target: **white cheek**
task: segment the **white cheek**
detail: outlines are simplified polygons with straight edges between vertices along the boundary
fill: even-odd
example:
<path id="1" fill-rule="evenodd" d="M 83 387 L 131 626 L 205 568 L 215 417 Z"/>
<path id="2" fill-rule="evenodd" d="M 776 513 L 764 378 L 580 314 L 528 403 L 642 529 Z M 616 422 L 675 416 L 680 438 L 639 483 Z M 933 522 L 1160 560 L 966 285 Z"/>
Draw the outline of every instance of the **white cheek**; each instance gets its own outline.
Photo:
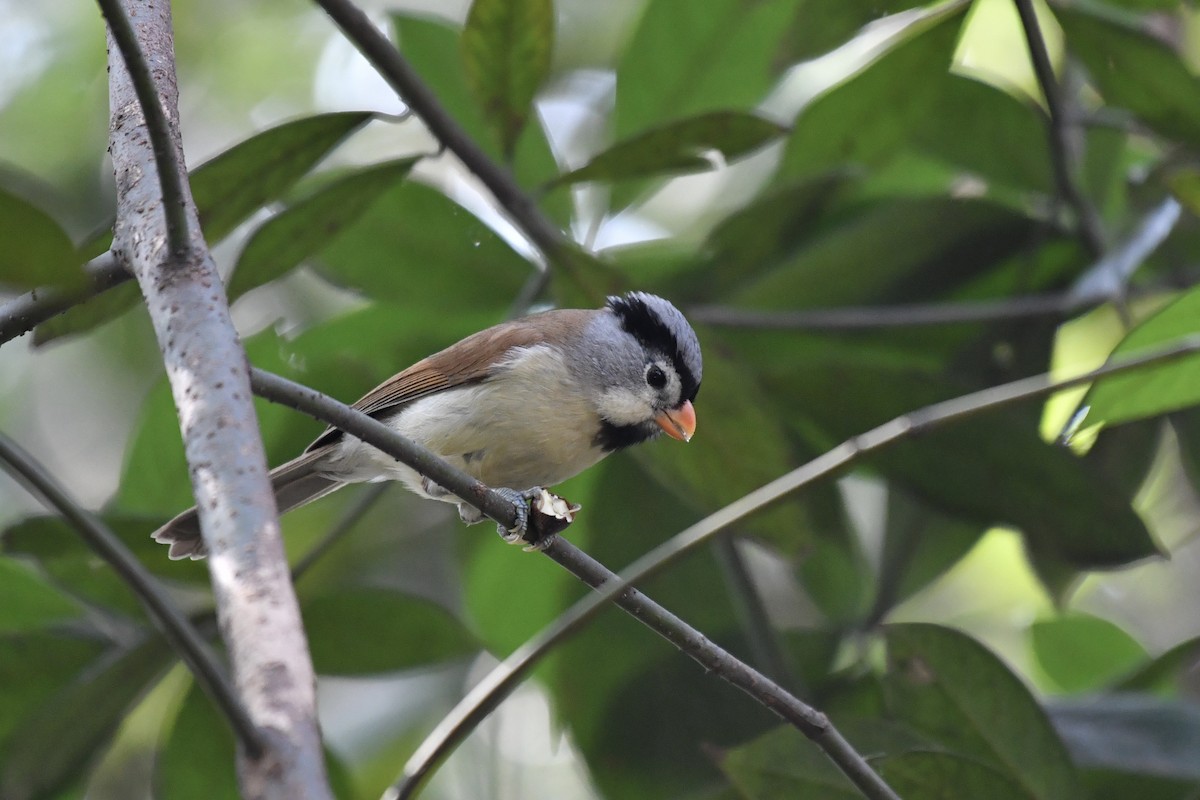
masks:
<path id="1" fill-rule="evenodd" d="M 644 394 L 633 391 L 626 388 L 608 388 L 601 394 L 598 406 L 605 418 L 618 425 L 631 425 L 643 422 L 652 416 L 652 399 Z"/>

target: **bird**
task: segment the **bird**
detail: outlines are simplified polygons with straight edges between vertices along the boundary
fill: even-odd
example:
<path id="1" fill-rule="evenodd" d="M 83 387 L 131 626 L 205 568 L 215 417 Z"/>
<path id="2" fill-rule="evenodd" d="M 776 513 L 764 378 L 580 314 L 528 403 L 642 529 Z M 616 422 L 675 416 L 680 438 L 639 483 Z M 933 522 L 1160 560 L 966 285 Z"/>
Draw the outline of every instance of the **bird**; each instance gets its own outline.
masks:
<path id="1" fill-rule="evenodd" d="M 670 301 L 644 291 L 609 297 L 600 309 L 553 309 L 498 324 L 471 335 L 405 369 L 364 395 L 352 407 L 386 424 L 488 486 L 505 490 L 507 496 L 532 496 L 532 491 L 567 480 L 614 452 L 655 438 L 662 433 L 687 443 L 697 427 L 694 406 L 703 374 L 699 339 L 682 313 Z M 350 483 L 396 480 L 419 496 L 457 504 L 460 518 L 469 525 L 484 519 L 480 511 L 392 457 L 331 425 L 300 456 L 272 470 L 270 476 L 279 514 L 314 501 Z M 169 559 L 201 559 L 207 554 L 194 506 L 153 532 L 152 539 L 169 546 Z"/>

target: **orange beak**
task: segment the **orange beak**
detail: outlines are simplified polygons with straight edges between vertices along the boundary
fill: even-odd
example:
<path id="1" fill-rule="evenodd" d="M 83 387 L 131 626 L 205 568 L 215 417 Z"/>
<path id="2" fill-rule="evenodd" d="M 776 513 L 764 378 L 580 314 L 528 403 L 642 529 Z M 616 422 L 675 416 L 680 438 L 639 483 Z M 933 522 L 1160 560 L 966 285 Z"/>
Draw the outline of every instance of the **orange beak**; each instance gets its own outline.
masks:
<path id="1" fill-rule="evenodd" d="M 662 412 L 655 418 L 655 422 L 671 437 L 684 442 L 689 442 L 694 433 L 696 425 L 696 418 L 693 406 L 690 401 L 685 401 L 680 407 Z"/>

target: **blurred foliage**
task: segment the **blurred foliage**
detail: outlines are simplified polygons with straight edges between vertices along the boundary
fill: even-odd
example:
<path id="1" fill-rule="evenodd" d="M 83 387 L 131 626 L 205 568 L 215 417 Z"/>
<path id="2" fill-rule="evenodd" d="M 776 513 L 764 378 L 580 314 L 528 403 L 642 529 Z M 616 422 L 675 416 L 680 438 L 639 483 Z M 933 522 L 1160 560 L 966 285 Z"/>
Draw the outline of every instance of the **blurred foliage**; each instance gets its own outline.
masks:
<path id="1" fill-rule="evenodd" d="M 1089 366 L 1094 353 L 1072 351 L 1061 325 L 1088 319 L 1067 302 L 1110 267 L 1088 255 L 1074 209 L 1058 195 L 1046 110 L 1029 68 L 1019 22 L 1008 0 L 939 3 L 766 0 L 659 0 L 614 4 L 604 26 L 585 0 L 477 0 L 429 17 L 430 3 L 380 17 L 447 110 L 579 244 L 536 300 L 564 304 L 607 284 L 662 293 L 692 312 L 707 359 L 698 437 L 687 448 L 661 442 L 612 458 L 561 489 L 586 508 L 569 535 L 605 563 L 620 568 L 675 531 L 855 435 L 913 409 L 1016 378 Z M 846 481 L 817 483 L 733 530 L 734 548 L 705 550 L 654 579 L 644 590 L 737 654 L 754 653 L 779 681 L 825 711 L 904 798 L 1172 799 L 1200 797 L 1197 653 L 1195 530 L 1200 357 L 1092 386 L 1077 409 L 1094 436 L 1048 442 L 1039 404 L 1010 407 L 914 436 L 860 464 Z M 420 357 L 502 318 L 542 266 L 507 218 L 422 131 L 419 121 L 385 115 L 392 98 L 354 91 L 362 111 L 312 101 L 355 72 L 338 68 L 339 43 L 320 12 L 267 4 L 177 2 L 186 143 L 207 157 L 190 175 L 209 244 L 216 246 L 252 362 L 348 400 Z M 56 518 L 6 516 L 0 544 L 0 798 L 234 796 L 232 737 L 124 585 Z M 287 517 L 292 560 L 317 552 L 297 585 L 316 667 L 326 679 L 442 681 L 397 703 L 370 695 L 388 714 L 361 736 L 331 736 L 330 768 L 340 798 L 374 798 L 457 695 L 469 659 L 507 654 L 587 590 L 549 564 L 391 492 L 326 548 L 322 540 L 361 495 L 348 490 Z M 1119 251 L 1172 196 L 1184 209 L 1160 245 L 1109 289 L 1123 327 L 1118 355 L 1169 344 L 1200 330 L 1198 190 L 1200 12 L 1183 0 L 1057 1 L 1038 6 L 1063 87 L 1071 175 Z M 853 798 L 857 793 L 816 747 L 625 617 L 611 612 L 556 651 L 538 673 L 557 729 L 566 730 L 589 776 L 567 792 L 538 772 L 511 791 L 483 758 L 473 765 L 493 796 L 652 798 Z M 59 50 L 0 85 L 0 268 L 4 291 L 79 281 L 79 266 L 107 246 L 112 190 L 104 174 L 99 26 L 42 20 L 23 12 L 0 40 L 5 65 L 29 53 L 27 29 L 62 37 Z M 106 447 L 125 453 L 120 483 L 102 515 L 210 634 L 212 605 L 204 563 L 171 563 L 146 534 L 190 499 L 171 393 L 161 379 Z M 129 283 L 38 327 L 28 359 L 89 342 L 102 368 L 153 380 L 104 334 L 143 313 Z M 270 458 L 286 460 L 321 429 L 291 410 L 258 404 Z M 843 306 L 866 324 L 774 326 L 729 322 L 730 312 L 815 312 Z M 875 314 L 914 306 L 963 310 L 953 325 L 882 324 Z M 999 525 L 1022 536 L 1022 556 L 978 566 Z M 995 610 L 1005 589 L 1037 580 L 1043 595 Z M 329 730 L 364 712 L 326 703 Z M 752 577 L 756 598 L 729 577 L 742 568 Z M 111 767 L 137 755 L 147 766 L 125 774 Z M 1029 309 L 1047 296 L 1063 300 L 1051 314 Z M 439 796 L 480 797 L 444 781 Z M 1003 300 L 1013 315 L 980 313 Z M 589 40 L 586 56 L 562 51 Z"/>

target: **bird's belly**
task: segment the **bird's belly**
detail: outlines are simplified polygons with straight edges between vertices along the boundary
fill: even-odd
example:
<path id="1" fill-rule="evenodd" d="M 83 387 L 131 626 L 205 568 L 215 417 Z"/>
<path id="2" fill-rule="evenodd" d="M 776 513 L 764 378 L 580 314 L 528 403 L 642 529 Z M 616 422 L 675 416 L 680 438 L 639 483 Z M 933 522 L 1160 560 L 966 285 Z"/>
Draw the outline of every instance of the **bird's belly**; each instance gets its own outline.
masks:
<path id="1" fill-rule="evenodd" d="M 522 489 L 538 486 L 550 486 L 570 478 L 600 460 L 606 454 L 592 443 L 600 420 L 562 371 L 526 358 L 533 364 L 515 364 L 514 371 L 525 365 L 534 367 L 533 379 L 513 380 L 512 372 L 498 379 L 442 392 L 411 402 L 386 422 L 403 435 L 419 443 L 489 486 Z M 427 496 L 420 474 L 376 449 L 348 436 L 330 461 L 330 468 L 341 480 L 356 481 L 388 479 L 399 480 L 416 493 Z"/>

